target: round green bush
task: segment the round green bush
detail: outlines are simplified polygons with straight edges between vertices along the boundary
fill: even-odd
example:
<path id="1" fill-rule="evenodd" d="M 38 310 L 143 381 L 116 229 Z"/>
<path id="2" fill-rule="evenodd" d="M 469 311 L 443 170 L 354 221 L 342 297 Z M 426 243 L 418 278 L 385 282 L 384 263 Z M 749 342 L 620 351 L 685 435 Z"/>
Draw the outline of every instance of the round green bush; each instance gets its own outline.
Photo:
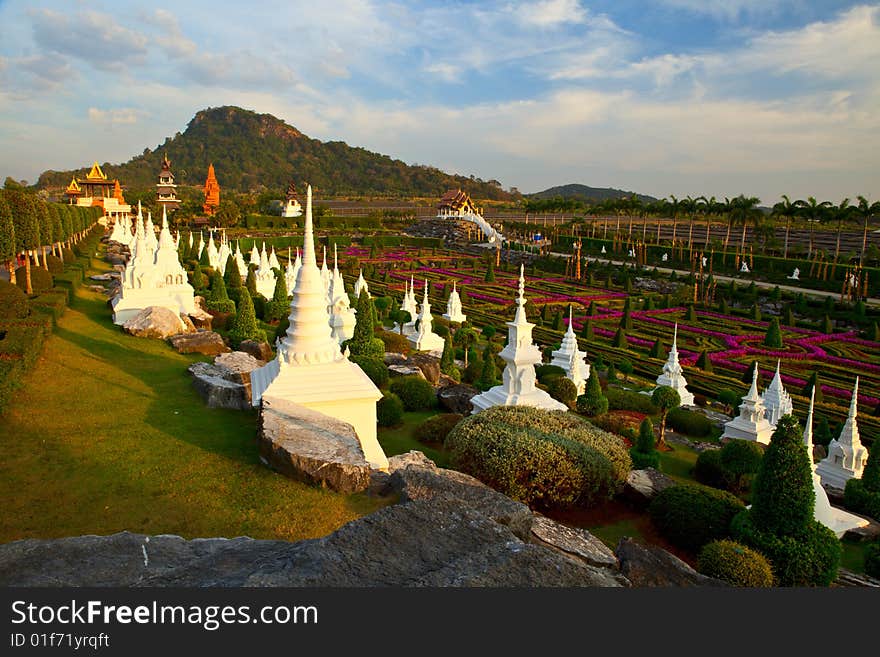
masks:
<path id="1" fill-rule="evenodd" d="M 574 407 L 577 396 L 577 388 L 573 382 L 566 377 L 561 376 L 552 378 L 547 382 L 548 392 L 553 398 L 565 404 L 570 407 Z"/>
<path id="2" fill-rule="evenodd" d="M 863 480 L 852 478 L 846 482 L 844 493 L 844 507 L 856 513 L 870 516 L 876 520 L 880 521 L 880 492 L 868 491 Z"/>
<path id="3" fill-rule="evenodd" d="M 415 436 L 421 442 L 434 445 L 443 443 L 450 432 L 465 416 L 455 413 L 445 413 L 436 415 L 427 419 L 418 426 L 415 430 Z"/>
<path id="4" fill-rule="evenodd" d="M 62 274 L 64 270 L 64 264 L 61 259 L 56 256 L 49 254 L 47 254 L 45 258 L 47 267 L 50 273 L 54 275 Z"/>
<path id="5" fill-rule="evenodd" d="M 378 400 L 376 408 L 377 414 L 377 425 L 383 427 L 389 427 L 398 425 L 402 422 L 404 411 L 404 405 L 400 398 L 394 393 L 386 392 L 380 400 Z"/>
<path id="6" fill-rule="evenodd" d="M 588 506 L 611 498 L 622 484 L 631 468 L 631 460 L 622 439 L 598 428 L 575 415 L 562 411 L 550 411 L 529 407 L 494 407 L 463 419 L 448 435 L 445 444 L 454 467 L 470 474 L 509 496 L 530 505 L 546 508 L 580 505 Z"/>
<path id="7" fill-rule="evenodd" d="M 698 482 L 704 485 L 724 490 L 731 490 L 734 483 L 734 476 L 723 466 L 721 458 L 721 450 L 717 449 L 707 449 L 699 453 L 693 471 L 694 477 Z"/>
<path id="8" fill-rule="evenodd" d="M 720 450 L 720 463 L 729 474 L 732 486 L 729 488 L 735 492 L 747 490 L 750 486 L 754 477 L 759 470 L 763 458 L 764 448 L 762 444 L 755 441 L 735 439 L 726 443 Z"/>
<path id="9" fill-rule="evenodd" d="M 648 510 L 653 522 L 662 535 L 678 547 L 694 552 L 710 541 L 728 537 L 730 522 L 744 507 L 743 502 L 728 492 L 697 484 L 679 484 L 661 491 L 651 502 Z"/>
<path id="10" fill-rule="evenodd" d="M 754 512 L 746 510 L 738 514 L 731 523 L 731 533 L 733 538 L 761 552 L 770 561 L 776 583 L 782 586 L 827 586 L 836 579 L 842 551 L 841 544 L 832 530 L 815 520 L 810 521 L 801 531 L 793 535 L 778 535 L 758 529 L 754 523 Z"/>
<path id="11" fill-rule="evenodd" d="M 597 373 L 598 368 L 594 366 L 591 370 L 586 386 L 584 394 L 578 396 L 576 400 L 576 405 L 577 411 L 591 417 L 601 415 L 607 412 L 609 403 L 607 397 L 603 394 Z"/>
<path id="12" fill-rule="evenodd" d="M 22 319 L 28 316 L 30 312 L 30 308 L 27 297 L 22 288 L 12 284 L 4 279 L 0 279 L 0 319 Z"/>
<path id="13" fill-rule="evenodd" d="M 690 411 L 680 407 L 669 410 L 667 417 L 667 424 L 678 432 L 693 437 L 707 437 L 711 432 L 712 424 L 706 416 L 699 412 Z"/>
<path id="14" fill-rule="evenodd" d="M 31 265 L 31 283 L 34 294 L 39 294 L 52 288 L 54 284 L 54 280 L 52 274 L 44 268 Z M 16 270 L 16 283 L 22 290 L 26 290 L 26 267 L 22 266 Z"/>
<path id="15" fill-rule="evenodd" d="M 660 411 L 652 402 L 650 395 L 646 395 L 616 387 L 609 387 L 604 391 L 608 401 L 608 408 L 614 410 L 629 410 L 639 412 L 648 415 L 655 415 Z"/>
<path id="16" fill-rule="evenodd" d="M 208 310 L 213 312 L 231 314 L 236 312 L 236 307 L 235 302 L 230 299 L 223 300 L 208 300 L 205 302 Z"/>
<path id="17" fill-rule="evenodd" d="M 653 468 L 659 471 L 660 467 L 660 461 L 659 454 L 656 450 L 649 452 L 641 452 L 634 448 L 629 451 L 632 461 L 632 469 L 640 469 Z"/>
<path id="18" fill-rule="evenodd" d="M 564 377 L 566 373 L 563 368 L 555 365 L 545 364 L 535 366 L 536 379 L 542 383 L 546 383 L 546 379 L 557 377 Z"/>
<path id="19" fill-rule="evenodd" d="M 387 386 L 389 379 L 389 371 L 383 360 L 379 358 L 364 356 L 350 356 L 351 362 L 356 363 L 367 375 L 376 386 L 380 388 Z"/>
<path id="20" fill-rule="evenodd" d="M 865 568 L 865 572 L 870 576 L 876 578 L 880 578 L 880 541 L 874 541 L 866 546 L 864 558 Z"/>
<path id="21" fill-rule="evenodd" d="M 394 393 L 402 400 L 404 407 L 407 411 L 412 411 L 429 410 L 434 406 L 435 400 L 435 395 L 434 390 L 430 383 L 422 377 L 417 375 L 396 377 L 391 383 L 390 391 Z"/>
<path id="22" fill-rule="evenodd" d="M 397 353 L 408 354 L 411 347 L 408 339 L 396 332 L 382 330 L 375 333 L 379 339 L 381 339 L 384 345 L 384 351 L 390 353 Z"/>
<path id="23" fill-rule="evenodd" d="M 698 558 L 697 570 L 704 575 L 724 581 L 732 585 L 742 587 L 773 587 L 774 579 L 770 564 L 764 556 L 748 547 L 732 540 L 716 540 L 708 543 L 701 549 Z"/>
<path id="24" fill-rule="evenodd" d="M 66 248 L 62 248 L 61 252 L 64 262 L 69 264 L 74 262 L 76 259 L 76 255 L 73 250 Z"/>

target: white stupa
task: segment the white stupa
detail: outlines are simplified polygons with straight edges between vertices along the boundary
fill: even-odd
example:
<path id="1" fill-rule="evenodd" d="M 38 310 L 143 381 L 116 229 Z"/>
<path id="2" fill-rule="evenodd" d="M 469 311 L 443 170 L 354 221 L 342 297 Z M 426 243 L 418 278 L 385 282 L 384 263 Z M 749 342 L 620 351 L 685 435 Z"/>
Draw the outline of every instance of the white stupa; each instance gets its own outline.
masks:
<path id="1" fill-rule="evenodd" d="M 683 371 L 678 359 L 677 344 L 677 322 L 674 329 L 674 336 L 672 346 L 666 363 L 665 363 L 661 374 L 656 380 L 657 386 L 669 386 L 676 390 L 679 394 L 681 401 L 681 406 L 694 406 L 694 397 L 692 393 L 687 390 L 687 381 L 683 375 Z"/>
<path id="2" fill-rule="evenodd" d="M 158 247 L 158 239 L 156 235 L 155 227 L 152 221 L 151 212 L 149 210 L 145 228 L 145 240 L 148 250 L 154 254 Z M 163 203 L 163 208 L 165 207 Z"/>
<path id="3" fill-rule="evenodd" d="M 403 335 L 408 336 L 415 334 L 415 323 L 418 318 L 417 309 L 413 291 L 412 280 L 411 284 L 408 288 L 405 281 L 405 290 L 403 300 L 399 309 L 409 313 L 411 318 L 410 322 L 405 323 L 402 328 Z M 394 331 L 401 331 L 401 327 L 396 323 L 394 327 Z"/>
<path id="4" fill-rule="evenodd" d="M 239 274 L 243 281 L 245 280 L 248 272 L 248 266 L 240 249 L 240 243 L 236 241 L 236 249 L 234 255 L 234 259 L 239 272 Z"/>
<path id="5" fill-rule="evenodd" d="M 259 257 L 259 267 L 255 273 L 257 291 L 267 299 L 273 299 L 276 281 L 276 277 L 274 272 L 270 265 L 269 258 L 264 244 Z"/>
<path id="6" fill-rule="evenodd" d="M 220 269 L 219 256 L 219 251 L 213 237 L 213 230 L 209 230 L 209 239 L 206 247 L 208 255 L 209 264 L 212 269 Z"/>
<path id="7" fill-rule="evenodd" d="M 445 343 L 444 339 L 440 336 L 433 332 L 433 321 L 430 310 L 431 308 L 428 296 L 428 281 L 425 280 L 423 301 L 422 301 L 420 313 L 418 317 L 419 323 L 418 330 L 408 338 L 414 349 L 418 351 L 438 351 L 442 353 Z"/>
<path id="8" fill-rule="evenodd" d="M 757 391 L 757 382 L 758 370 L 756 362 L 750 389 L 747 394 L 742 398 L 742 402 L 739 407 L 740 411 L 738 416 L 725 423 L 722 438 L 740 439 L 756 441 L 765 444 L 769 444 L 774 428 L 767 419 L 763 402 Z"/>
<path id="9" fill-rule="evenodd" d="M 269 266 L 274 269 L 281 269 L 280 263 L 275 252 L 274 246 L 273 245 L 269 254 Z"/>
<path id="10" fill-rule="evenodd" d="M 369 287 L 366 280 L 364 278 L 362 268 L 359 273 L 359 277 L 354 284 L 354 295 L 356 298 L 360 296 L 361 289 L 362 290 L 366 291 L 367 295 L 370 296 Z"/>
<path id="11" fill-rule="evenodd" d="M 804 432 L 804 441 L 810 463 L 815 499 L 814 518 L 833 531 L 840 539 L 848 530 L 869 525 L 869 521 L 846 511 L 832 507 L 827 494 L 821 482 L 821 478 L 816 470 L 816 466 L 813 460 L 813 447 L 812 434 L 814 399 L 815 390 L 813 388 Z"/>
<path id="12" fill-rule="evenodd" d="M 192 231 L 189 231 L 188 246 L 191 250 L 192 248 L 194 243 L 194 239 Z"/>
<path id="13" fill-rule="evenodd" d="M 179 261 L 175 243 L 168 228 L 166 210 L 163 205 L 163 224 L 155 255 L 146 246 L 146 237 L 142 229 L 138 230 L 137 240 L 133 256 L 127 264 L 122 276 L 121 286 L 118 294 L 111 302 L 114 323 L 120 325 L 136 315 L 143 309 L 150 306 L 160 306 L 168 308 L 179 314 L 196 314 L 193 288 L 188 282 L 186 273 Z M 143 225 L 138 221 L 138 226 Z"/>
<path id="14" fill-rule="evenodd" d="M 766 410 L 766 417 L 770 424 L 775 427 L 780 417 L 789 414 L 793 414 L 793 404 L 790 396 L 783 386 L 780 373 L 780 361 L 778 360 L 775 374 L 770 384 L 761 396 Z"/>
<path id="15" fill-rule="evenodd" d="M 462 309 L 463 311 L 461 300 L 456 288 L 456 282 L 453 280 L 453 288 L 447 301 L 447 311 L 442 316 L 450 322 L 464 323 L 466 320 L 466 315 L 463 314 Z"/>
<path id="16" fill-rule="evenodd" d="M 567 410 L 567 405 L 554 399 L 546 392 L 535 386 L 536 375 L 534 366 L 542 362 L 541 350 L 532 342 L 532 330 L 535 325 L 526 321 L 524 290 L 524 270 L 521 264 L 516 312 L 513 322 L 507 322 L 508 330 L 508 343 L 499 355 L 506 363 L 502 376 L 503 383 L 471 399 L 474 414 L 494 406 L 531 406 L 549 410 Z"/>
<path id="17" fill-rule="evenodd" d="M 353 337 L 356 320 L 356 311 L 350 307 L 350 300 L 345 288 L 344 280 L 338 268 L 338 262 L 336 245 L 334 243 L 334 265 L 331 278 L 331 303 L 328 309 L 330 314 L 330 324 L 333 336 L 341 343 Z"/>
<path id="18" fill-rule="evenodd" d="M 248 265 L 254 265 L 259 268 L 260 264 L 260 252 L 256 245 L 255 241 L 251 250 Z"/>
<path id="19" fill-rule="evenodd" d="M 109 240 L 109 241 L 121 244 L 127 244 L 129 235 L 126 232 L 126 216 L 124 215 L 115 221 Z"/>
<path id="20" fill-rule="evenodd" d="M 218 248 L 218 267 L 222 275 L 225 274 L 228 259 L 232 252 L 225 234 L 225 229 L 221 235 L 221 240 L 220 245 Z"/>
<path id="21" fill-rule="evenodd" d="M 276 358 L 251 373 L 252 403 L 256 406 L 263 401 L 269 404 L 274 397 L 299 404 L 351 424 L 357 434 L 366 459 L 374 468 L 388 470 L 388 461 L 376 437 L 376 402 L 383 395 L 362 370 L 341 352 L 338 341 L 332 337 L 326 305 L 326 295 L 314 251 L 311 191 L 310 186 L 307 191 L 302 265 L 293 290 L 288 330 L 283 340 L 279 343 Z"/>
<path id="22" fill-rule="evenodd" d="M 197 258 L 195 259 L 201 258 L 202 253 L 206 245 L 203 238 L 203 234 L 200 230 L 200 236 L 198 245 L 197 250 Z"/>
<path id="23" fill-rule="evenodd" d="M 856 377 L 848 416 L 838 438 L 831 441 L 828 447 L 828 456 L 817 465 L 817 472 L 821 478 L 823 484 L 841 489 L 845 488 L 846 481 L 852 478 L 861 478 L 867 460 L 868 452 L 861 442 L 857 421 L 858 377 Z"/>
<path id="24" fill-rule="evenodd" d="M 330 302 L 330 295 L 331 273 L 327 265 L 326 250 L 326 245 L 323 248 L 323 262 L 320 271 L 323 284 L 328 305 Z"/>
<path id="25" fill-rule="evenodd" d="M 564 369 L 567 373 L 567 377 L 574 383 L 578 390 L 578 395 L 583 394 L 585 390 L 585 386 L 590 373 L 590 367 L 586 360 L 586 352 L 579 350 L 576 336 L 574 332 L 572 320 L 572 309 L 570 305 L 568 327 L 561 344 L 560 349 L 553 351 L 550 364 Z"/>

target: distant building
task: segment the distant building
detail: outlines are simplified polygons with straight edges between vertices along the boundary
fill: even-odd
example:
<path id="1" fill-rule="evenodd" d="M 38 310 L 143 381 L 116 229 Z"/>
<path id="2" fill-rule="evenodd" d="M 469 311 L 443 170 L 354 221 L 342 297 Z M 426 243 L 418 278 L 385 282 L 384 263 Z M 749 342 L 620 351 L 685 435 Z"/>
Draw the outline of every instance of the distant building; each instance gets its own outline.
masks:
<path id="1" fill-rule="evenodd" d="M 289 184 L 285 200 L 283 206 L 281 216 L 287 218 L 297 217 L 302 215 L 302 208 L 300 203 L 299 203 L 294 181 L 291 180 Z"/>
<path id="2" fill-rule="evenodd" d="M 438 217 L 445 217 L 453 216 L 454 217 L 471 215 L 475 214 L 482 215 L 483 210 L 475 205 L 467 192 L 459 189 L 447 191 L 438 204 Z"/>
<path id="3" fill-rule="evenodd" d="M 171 170 L 171 164 L 167 157 L 166 153 L 163 157 L 162 166 L 159 176 L 159 181 L 157 185 L 157 202 L 169 212 L 179 208 L 180 202 L 176 194 L 176 189 L 177 185 L 174 182 L 174 176 Z"/>
<path id="4" fill-rule="evenodd" d="M 210 163 L 204 189 L 205 197 L 205 202 L 202 210 L 209 216 L 213 216 L 220 204 L 220 187 L 215 174 L 213 163 Z"/>
<path id="5" fill-rule="evenodd" d="M 106 215 L 113 216 L 130 213 L 131 207 L 126 203 L 118 180 L 109 180 L 96 160 L 84 180 L 77 179 L 75 175 L 64 192 L 69 204 L 89 207 L 94 206 L 102 207 Z"/>

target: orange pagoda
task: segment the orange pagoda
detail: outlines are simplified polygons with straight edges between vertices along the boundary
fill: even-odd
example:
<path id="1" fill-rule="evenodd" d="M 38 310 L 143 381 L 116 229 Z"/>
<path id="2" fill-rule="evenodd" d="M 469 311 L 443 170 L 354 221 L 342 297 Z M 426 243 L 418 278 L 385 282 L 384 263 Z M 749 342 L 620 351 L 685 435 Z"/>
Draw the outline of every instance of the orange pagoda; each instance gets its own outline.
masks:
<path id="1" fill-rule="evenodd" d="M 220 200 L 220 187 L 215 174 L 213 163 L 210 163 L 204 189 L 205 197 L 205 202 L 202 210 L 209 216 L 213 216 L 219 206 Z"/>

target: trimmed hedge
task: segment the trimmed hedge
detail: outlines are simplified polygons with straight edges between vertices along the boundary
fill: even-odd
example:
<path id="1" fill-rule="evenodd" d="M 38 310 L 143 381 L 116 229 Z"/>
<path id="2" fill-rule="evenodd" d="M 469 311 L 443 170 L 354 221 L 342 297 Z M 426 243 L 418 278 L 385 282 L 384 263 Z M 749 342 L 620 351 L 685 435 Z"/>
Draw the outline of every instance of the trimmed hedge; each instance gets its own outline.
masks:
<path id="1" fill-rule="evenodd" d="M 46 269 L 32 265 L 31 268 L 31 283 L 34 294 L 38 294 L 52 288 L 54 283 L 52 274 Z M 26 267 L 22 266 L 16 270 L 16 283 L 22 290 L 26 290 Z"/>
<path id="2" fill-rule="evenodd" d="M 387 391 L 376 404 L 377 420 L 378 427 L 389 427 L 399 425 L 402 421 L 404 413 L 404 406 L 402 400 L 395 394 Z"/>
<path id="3" fill-rule="evenodd" d="M 667 425 L 671 427 L 676 431 L 685 435 L 695 437 L 707 437 L 711 432 L 712 428 L 712 424 L 706 416 L 701 413 L 688 410 L 677 406 L 669 411 L 667 417 Z"/>
<path id="4" fill-rule="evenodd" d="M 509 496 L 530 505 L 546 508 L 580 505 L 588 506 L 611 498 L 622 484 L 631 468 L 631 459 L 621 438 L 600 429 L 572 414 L 561 411 L 547 411 L 530 407 L 494 407 L 463 419 L 448 435 L 445 444 L 454 467 L 470 474 Z"/>
<path id="5" fill-rule="evenodd" d="M 731 520 L 746 507 L 743 502 L 730 493 L 698 484 L 678 484 L 662 491 L 654 498 L 648 508 L 652 521 L 663 536 L 678 547 L 695 552 L 708 542 L 728 537 Z"/>
<path id="6" fill-rule="evenodd" d="M 656 415 L 660 410 L 652 403 L 651 396 L 614 387 L 608 387 L 605 391 L 605 395 L 608 400 L 608 407 L 612 410 L 630 410 L 650 415 Z"/>
<path id="7" fill-rule="evenodd" d="M 378 388 L 383 388 L 387 386 L 389 381 L 389 371 L 382 359 L 368 356 L 351 356 L 350 361 L 358 365 Z"/>
<path id="8" fill-rule="evenodd" d="M 880 521 L 880 492 L 872 491 L 868 490 L 862 480 L 853 478 L 847 481 L 844 492 L 844 507 L 856 513 L 870 516 L 876 520 Z"/>
<path id="9" fill-rule="evenodd" d="M 30 306 L 26 295 L 22 288 L 12 284 L 6 280 L 0 278 L 0 319 L 13 319 L 26 318 L 30 312 Z"/>
<path id="10" fill-rule="evenodd" d="M 456 413 L 445 413 L 436 415 L 427 419 L 418 426 L 415 430 L 415 437 L 421 442 L 431 445 L 442 444 L 448 435 L 464 416 Z"/>
<path id="11" fill-rule="evenodd" d="M 694 478 L 701 484 L 715 488 L 729 491 L 733 488 L 734 480 L 732 473 L 725 468 L 722 462 L 720 449 L 707 449 L 699 453 L 693 471 Z"/>
<path id="12" fill-rule="evenodd" d="M 697 569 L 702 574 L 724 581 L 734 586 L 745 587 L 773 587 L 774 579 L 770 564 L 764 556 L 748 547 L 732 540 L 717 540 L 705 544 L 699 553 Z"/>
<path id="13" fill-rule="evenodd" d="M 31 300 L 31 306 L 36 310 L 50 315 L 56 325 L 58 321 L 64 313 L 68 304 L 68 295 L 66 290 L 53 289 L 43 293 Z"/>
<path id="14" fill-rule="evenodd" d="M 411 411 L 430 410 L 434 405 L 436 399 L 434 390 L 430 383 L 422 377 L 417 375 L 396 377 L 391 383 L 389 390 L 399 397 L 403 403 L 404 407 L 407 411 Z"/>
<path id="15" fill-rule="evenodd" d="M 865 550 L 865 556 L 864 560 L 865 566 L 865 572 L 870 576 L 876 578 L 880 578 L 880 541 L 875 541 L 867 546 Z"/>
<path id="16" fill-rule="evenodd" d="M 395 332 L 384 330 L 380 330 L 375 333 L 377 338 L 381 339 L 384 345 L 384 351 L 390 353 L 397 353 L 408 354 L 411 347 L 409 340 L 405 337 Z"/>

